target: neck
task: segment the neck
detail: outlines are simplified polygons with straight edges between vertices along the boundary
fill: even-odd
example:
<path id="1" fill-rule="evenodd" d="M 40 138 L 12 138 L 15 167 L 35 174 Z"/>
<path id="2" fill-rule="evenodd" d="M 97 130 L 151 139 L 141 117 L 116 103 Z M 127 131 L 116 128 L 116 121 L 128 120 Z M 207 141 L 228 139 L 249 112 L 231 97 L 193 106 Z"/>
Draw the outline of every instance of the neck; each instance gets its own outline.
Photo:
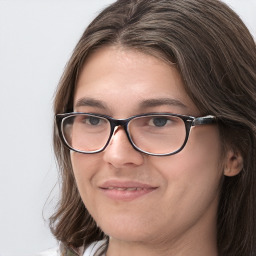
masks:
<path id="1" fill-rule="evenodd" d="M 110 239 L 108 248 L 106 256 L 131 256 L 129 255 L 138 256 L 167 256 L 165 255 L 172 256 L 216 256 L 218 255 L 217 251 L 216 240 L 209 241 L 205 241 L 196 238 L 189 241 L 173 241 L 166 243 L 160 242 L 162 243 L 158 243 L 150 242 L 152 243 L 128 242 L 120 241 L 112 238 Z"/>

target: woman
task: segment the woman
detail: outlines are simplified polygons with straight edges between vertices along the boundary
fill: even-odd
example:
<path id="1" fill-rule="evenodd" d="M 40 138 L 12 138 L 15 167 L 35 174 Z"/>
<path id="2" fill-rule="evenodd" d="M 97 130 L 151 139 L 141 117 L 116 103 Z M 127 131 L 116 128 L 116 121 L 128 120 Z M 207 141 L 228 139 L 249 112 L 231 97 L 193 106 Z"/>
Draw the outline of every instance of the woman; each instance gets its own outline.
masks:
<path id="1" fill-rule="evenodd" d="M 256 255 L 255 241 L 256 227 L 255 223 L 256 211 L 255 192 L 256 176 L 255 158 L 256 142 L 256 55 L 255 42 L 245 26 L 236 14 L 220 1 L 212 0 L 119 0 L 101 12 L 86 30 L 78 43 L 62 77 L 56 94 L 55 103 L 56 124 L 54 136 L 54 144 L 62 179 L 62 192 L 58 209 L 51 219 L 51 230 L 59 241 L 62 255 L 142 255 L 251 256 Z"/>

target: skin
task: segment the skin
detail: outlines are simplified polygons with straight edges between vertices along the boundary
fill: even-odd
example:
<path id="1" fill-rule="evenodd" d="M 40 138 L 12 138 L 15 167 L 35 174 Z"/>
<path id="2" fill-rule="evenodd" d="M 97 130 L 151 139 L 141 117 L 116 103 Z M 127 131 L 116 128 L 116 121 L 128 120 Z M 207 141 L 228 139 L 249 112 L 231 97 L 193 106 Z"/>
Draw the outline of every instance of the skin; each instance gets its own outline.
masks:
<path id="1" fill-rule="evenodd" d="M 211 256 L 217 256 L 216 235 L 216 213 L 218 205 L 219 186 L 223 171 L 220 162 L 221 146 L 219 133 L 216 125 L 203 125 L 192 128 L 188 142 L 184 149 L 176 155 L 160 157 L 146 155 L 135 150 L 129 142 L 123 129 L 119 127 L 115 132 L 108 147 L 102 153 L 92 154 L 82 154 L 71 151 L 71 159 L 76 182 L 83 201 L 89 211 L 97 223 L 110 238 L 107 255 L 116 256 L 140 255 Z M 152 112 L 165 112 L 196 116 L 200 116 L 200 112 L 185 92 L 182 80 L 175 66 L 171 66 L 156 58 L 136 51 L 114 46 L 99 49 L 89 56 L 79 76 L 74 98 L 74 111 L 81 112 L 89 112 L 108 115 L 115 118 L 127 118 L 134 115 Z M 119 182 L 137 182 L 149 185 L 154 188 L 151 192 L 131 200 L 116 200 L 109 197 L 101 187 L 108 180 Z M 164 98 L 172 99 L 172 103 L 155 104 L 151 106 L 141 103 L 152 99 L 160 101 Z"/>

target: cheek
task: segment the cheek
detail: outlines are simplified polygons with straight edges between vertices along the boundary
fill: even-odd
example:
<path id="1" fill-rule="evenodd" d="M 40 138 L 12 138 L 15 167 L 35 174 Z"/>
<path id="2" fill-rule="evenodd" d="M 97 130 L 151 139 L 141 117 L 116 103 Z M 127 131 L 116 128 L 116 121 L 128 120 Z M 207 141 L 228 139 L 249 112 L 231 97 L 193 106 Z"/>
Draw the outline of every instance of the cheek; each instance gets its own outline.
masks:
<path id="1" fill-rule="evenodd" d="M 89 155 L 73 152 L 70 153 L 72 165 L 75 178 L 79 192 L 84 202 L 84 203 L 90 199 L 89 195 L 92 184 L 93 178 L 98 170 L 100 169 L 100 163 L 99 158 L 100 158 L 99 154 L 95 154 Z"/>
<path id="2" fill-rule="evenodd" d="M 151 158 L 151 165 L 160 172 L 166 182 L 166 187 L 168 196 L 167 201 L 176 198 L 179 206 L 183 204 L 193 208 L 193 204 L 197 203 L 199 197 L 201 202 L 206 204 L 213 200 L 218 196 L 220 180 L 222 176 L 221 163 L 221 149 L 219 135 L 217 128 L 208 126 L 210 127 L 198 127 L 192 130 L 187 144 L 183 150 L 177 154 L 168 157 L 164 157 L 160 160 L 156 158 L 155 159 Z"/>
<path id="3" fill-rule="evenodd" d="M 207 127 L 196 127 L 191 130 L 190 136 L 186 146 L 177 156 L 177 161 L 179 164 L 184 166 L 184 171 L 189 172 L 186 174 L 198 177 L 198 176 L 207 177 L 218 177 L 221 173 L 220 167 L 221 165 L 221 146 L 219 134 L 217 127 L 213 126 L 209 126 Z"/>
<path id="4" fill-rule="evenodd" d="M 222 172 L 221 167 L 222 166 L 221 161 L 222 157 L 221 156 L 222 151 L 220 137 L 218 129 L 216 126 L 211 126 L 201 127 L 199 126 L 192 129 L 190 138 L 184 152 L 188 157 L 189 161 L 193 167 L 193 172 L 201 176 L 213 177 L 217 177 L 221 176 Z"/>

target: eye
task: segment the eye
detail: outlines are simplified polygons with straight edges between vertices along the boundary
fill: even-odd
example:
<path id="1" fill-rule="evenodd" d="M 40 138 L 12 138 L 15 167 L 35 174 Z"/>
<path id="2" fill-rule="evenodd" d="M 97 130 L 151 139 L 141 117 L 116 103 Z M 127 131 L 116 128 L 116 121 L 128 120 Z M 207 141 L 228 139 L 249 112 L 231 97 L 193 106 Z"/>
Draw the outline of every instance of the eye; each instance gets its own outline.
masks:
<path id="1" fill-rule="evenodd" d="M 92 125 L 96 125 L 100 124 L 100 123 L 102 120 L 100 118 L 91 116 L 89 117 L 87 117 L 85 121 L 86 123 Z"/>
<path id="2" fill-rule="evenodd" d="M 103 129 L 108 129 L 109 125 L 109 124 L 108 120 L 101 117 L 96 116 L 84 115 L 85 116 L 80 116 L 76 123 L 76 124 L 78 128 L 78 126 L 85 131 L 86 130 L 91 132 L 92 131 L 99 132 L 105 130 Z"/>
<path id="3" fill-rule="evenodd" d="M 76 118 L 76 122 L 84 125 L 91 126 L 98 126 L 104 124 L 106 121 L 105 120 L 101 118 L 96 116 L 82 115 L 81 116 L 77 116 Z"/>
<path id="4" fill-rule="evenodd" d="M 170 121 L 167 117 L 162 117 L 162 116 L 160 117 L 154 117 L 149 121 L 149 125 L 155 126 L 158 127 L 163 127 L 169 122 L 167 121 L 171 122 Z"/>

